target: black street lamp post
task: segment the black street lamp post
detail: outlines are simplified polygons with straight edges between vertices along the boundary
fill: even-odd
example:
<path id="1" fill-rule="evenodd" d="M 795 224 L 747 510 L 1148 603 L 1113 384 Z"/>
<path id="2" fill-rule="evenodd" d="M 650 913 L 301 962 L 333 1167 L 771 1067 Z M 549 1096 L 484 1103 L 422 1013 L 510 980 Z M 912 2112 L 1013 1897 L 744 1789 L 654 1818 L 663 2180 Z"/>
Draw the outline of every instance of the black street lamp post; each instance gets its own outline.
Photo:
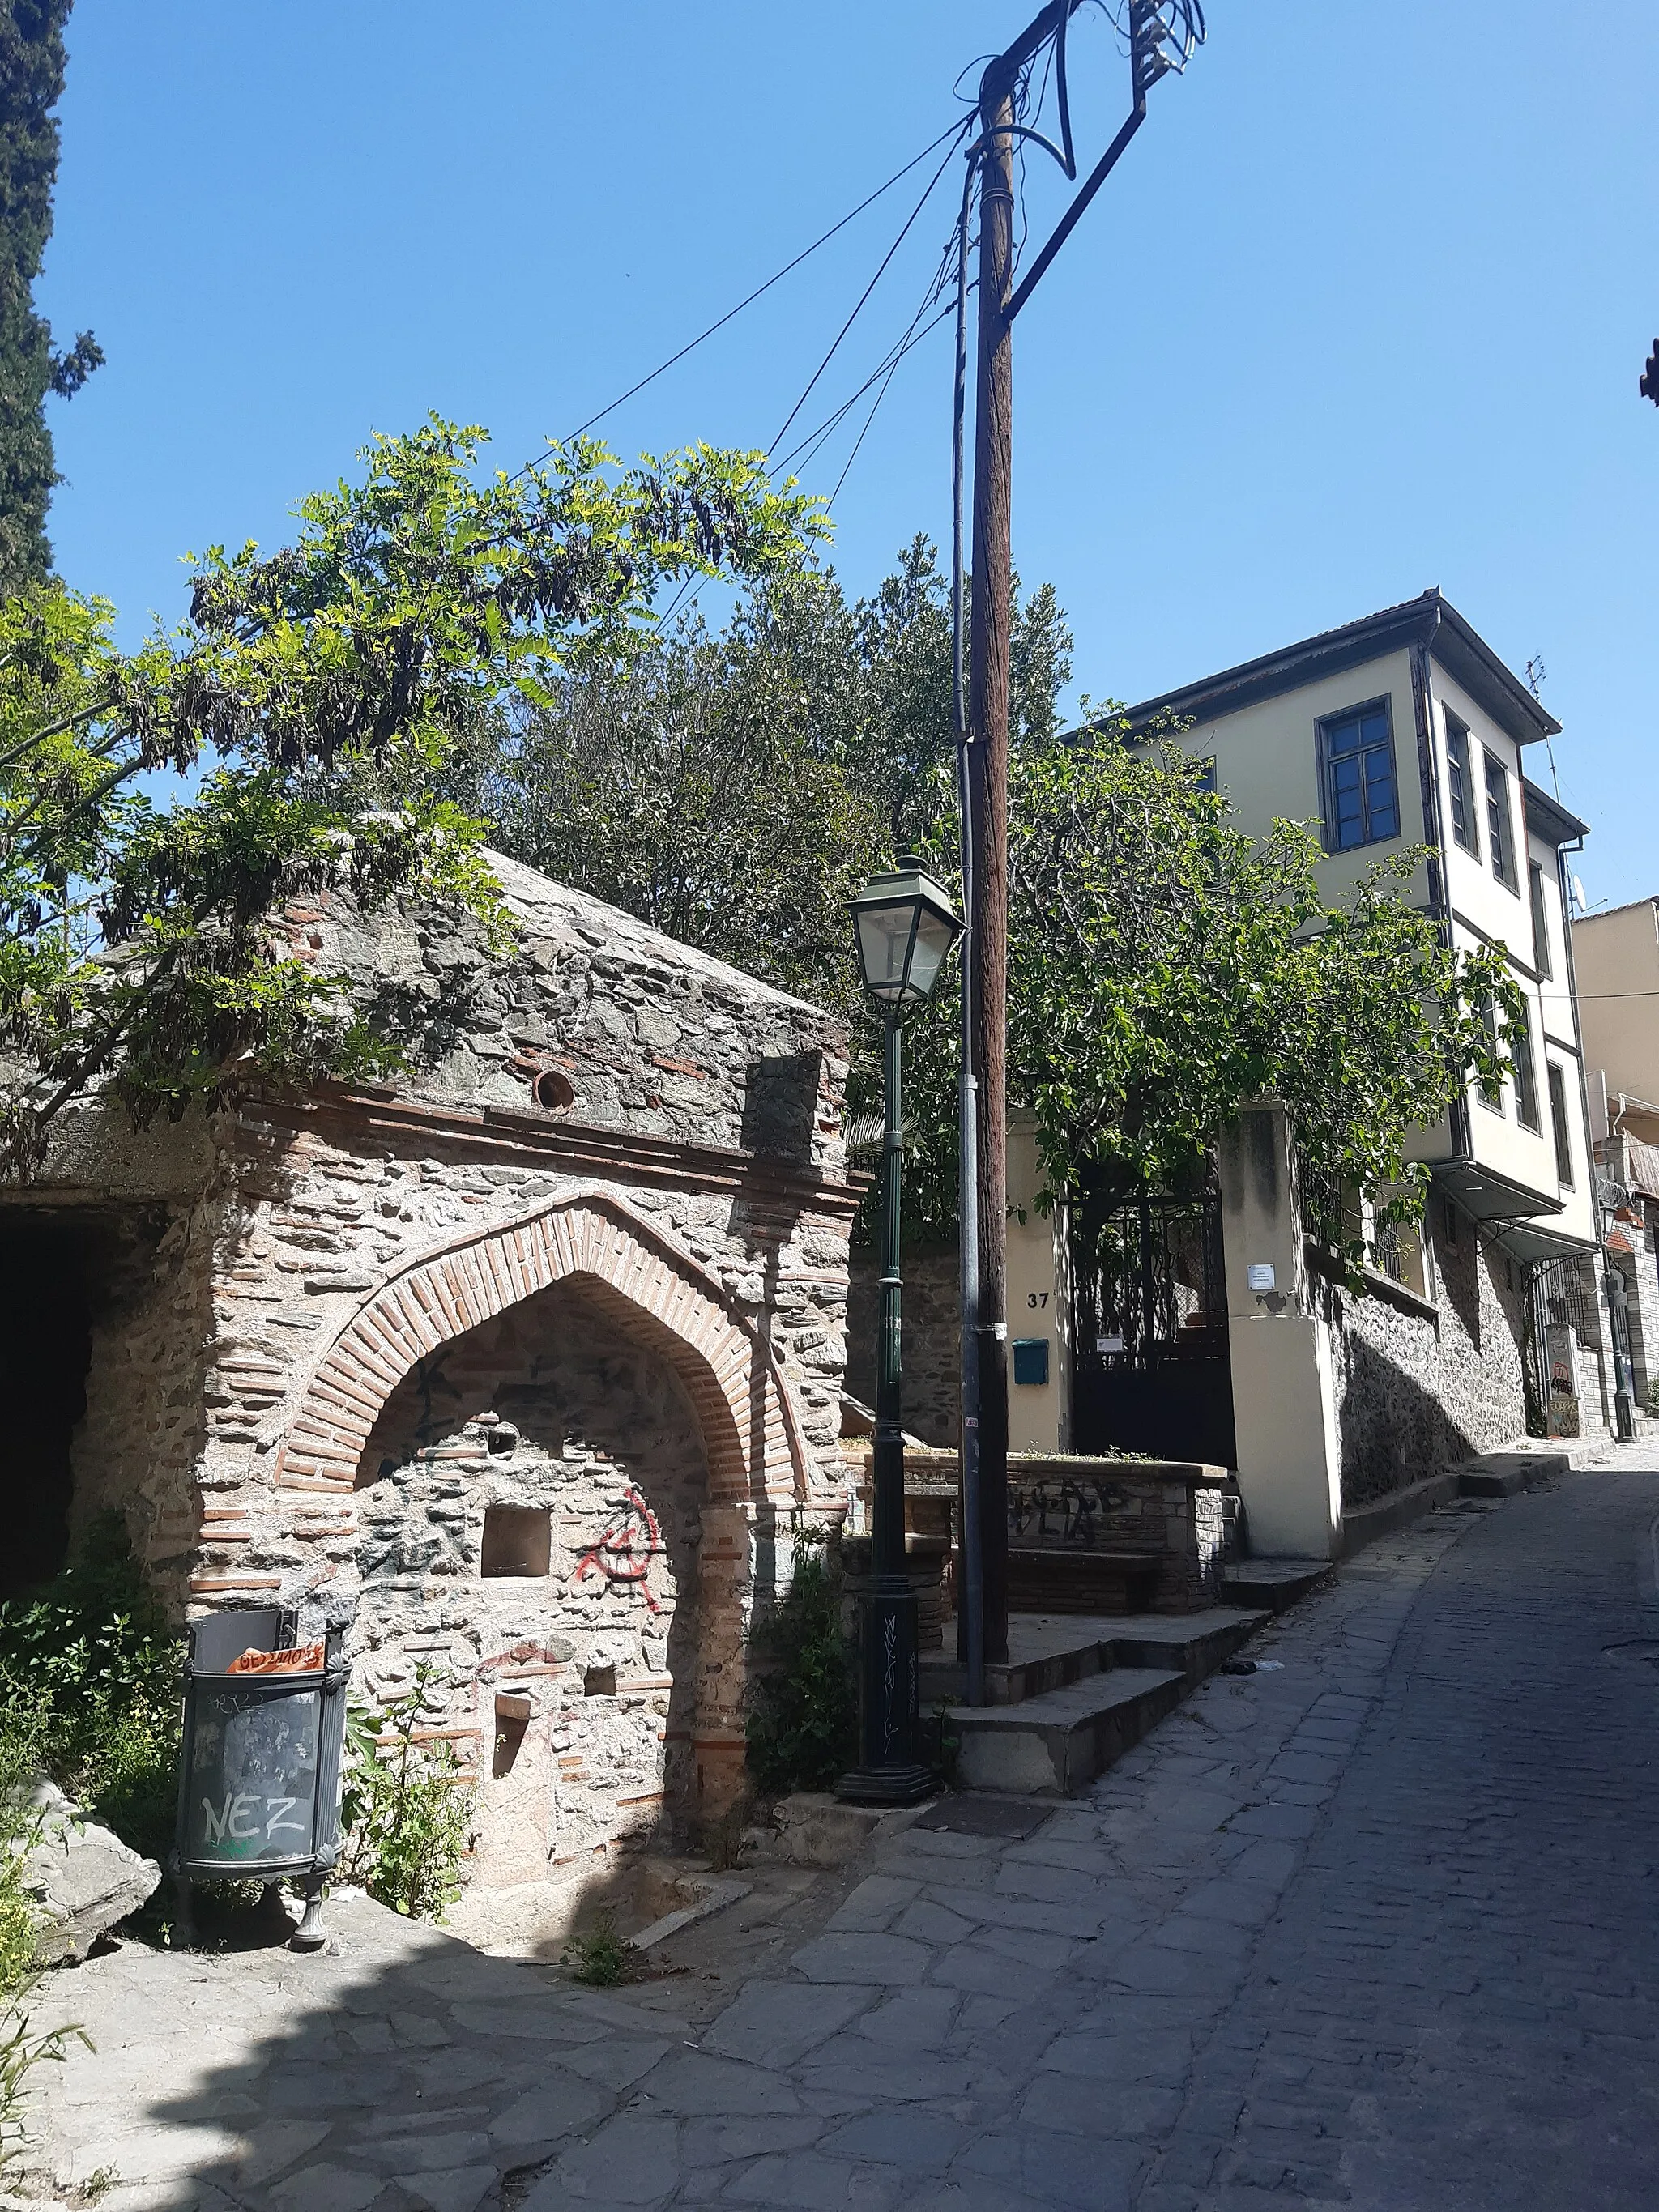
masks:
<path id="1" fill-rule="evenodd" d="M 859 1588 L 860 1711 L 859 1761 L 837 1785 L 837 1796 L 854 1802 L 896 1806 L 919 1802 L 936 1787 L 932 1771 L 919 1759 L 918 1623 L 915 1589 L 906 1571 L 903 1442 L 901 1413 L 901 1221 L 902 1163 L 901 1030 L 904 1017 L 929 999 L 962 927 L 943 888 L 926 874 L 918 860 L 906 857 L 894 872 L 874 878 L 852 904 L 862 978 L 883 1017 L 884 1054 L 884 1135 L 882 1172 L 883 1261 L 879 1293 L 873 1454 L 871 1572 Z"/>

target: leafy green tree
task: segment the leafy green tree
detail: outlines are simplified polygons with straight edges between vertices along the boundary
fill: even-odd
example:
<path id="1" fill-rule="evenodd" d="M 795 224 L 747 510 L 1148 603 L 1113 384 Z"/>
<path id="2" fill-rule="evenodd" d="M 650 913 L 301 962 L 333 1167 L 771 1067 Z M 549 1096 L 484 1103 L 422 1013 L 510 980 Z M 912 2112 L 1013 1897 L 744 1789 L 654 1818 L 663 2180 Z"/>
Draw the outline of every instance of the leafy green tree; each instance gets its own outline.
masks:
<path id="1" fill-rule="evenodd" d="M 1311 1168 L 1364 1188 L 1403 1215 L 1418 1203 L 1401 1149 L 1412 1127 L 1436 1121 L 1471 1077 L 1497 1066 L 1485 1006 L 1513 998 L 1496 957 L 1455 957 L 1407 900 L 1417 854 L 1373 872 L 1346 906 L 1329 907 L 1317 888 L 1318 842 L 1303 827 L 1282 823 L 1262 842 L 1244 836 L 1178 753 L 1133 749 L 1109 716 L 1085 743 L 1061 741 L 1057 702 L 1069 676 L 1071 637 L 1051 588 L 1024 599 L 1014 626 L 1010 811 L 1010 1094 L 1035 1115 L 1050 1191 L 1122 1192 L 1190 1178 L 1241 1103 L 1271 1094 L 1291 1109 Z M 844 906 L 866 872 L 917 844 L 948 879 L 957 872 L 948 594 L 931 546 L 919 538 L 873 596 L 849 605 L 831 572 L 800 568 L 771 576 L 744 595 L 720 632 L 686 621 L 653 639 L 625 672 L 568 668 L 544 699 L 480 732 L 452 758 L 454 794 L 507 850 L 850 1018 L 856 1036 L 852 1106 L 867 1117 L 878 1103 L 878 1031 L 859 989 Z M 907 1038 L 907 1224 L 914 1235 L 955 1233 L 958 1005 L 952 968 L 941 998 L 911 1024 Z"/>
<path id="2" fill-rule="evenodd" d="M 376 440 L 362 476 L 305 501 L 296 543 L 271 555 L 213 547 L 197 561 L 189 620 L 129 654 L 114 645 L 111 607 L 46 583 L 0 603 L 0 1164 L 25 1170 L 40 1159 L 54 1115 L 94 1085 L 106 1085 L 141 1122 L 250 1082 L 349 1076 L 395 1064 L 402 1045 L 386 1010 L 299 958 L 270 918 L 289 900 L 343 881 L 370 907 L 404 894 L 459 902 L 500 935 L 507 927 L 495 879 L 478 851 L 481 830 L 444 792 L 446 763 L 460 738 L 514 703 L 545 707 L 566 675 L 609 682 L 650 650 L 655 595 L 678 579 L 764 576 L 794 567 L 821 526 L 816 503 L 790 485 L 772 488 L 758 457 L 699 447 L 623 471 L 596 441 L 574 441 L 514 477 L 478 473 L 483 433 L 434 419 L 412 434 Z M 163 806 L 153 796 L 156 770 L 190 779 L 186 797 Z"/>
<path id="3" fill-rule="evenodd" d="M 52 229 L 52 198 L 59 153 L 59 127 L 52 112 L 64 87 L 65 62 L 63 33 L 72 0 L 5 0 L 0 6 L 0 592 L 46 577 L 52 562 L 46 529 L 46 508 L 57 478 L 44 402 L 49 392 L 70 398 L 105 358 L 91 331 L 82 331 L 65 353 L 55 352 L 50 326 L 33 309 L 33 289 Z"/>
<path id="4" fill-rule="evenodd" d="M 931 544 L 918 537 L 874 595 L 849 604 L 832 571 L 801 567 L 775 570 L 744 594 L 718 633 L 694 616 L 666 629 L 625 667 L 568 666 L 545 698 L 480 726 L 451 761 L 447 790 L 459 805 L 487 820 L 498 847 L 778 986 L 864 1019 L 845 907 L 865 878 L 924 833 L 953 750 L 948 591 Z M 1071 641 L 1047 586 L 1018 609 L 1013 699 L 1017 726 L 1030 736 L 1052 734 Z"/>
<path id="5" fill-rule="evenodd" d="M 1322 848 L 1308 826 L 1280 821 L 1260 841 L 1233 827 L 1226 799 L 1200 787 L 1196 764 L 1168 746 L 1131 747 L 1124 722 L 1096 718 L 1085 737 L 1034 738 L 1014 748 L 1010 775 L 1009 1085 L 1011 1102 L 1033 1113 L 1049 1196 L 1073 1196 L 1086 1183 L 1103 1197 L 1191 1182 L 1225 1123 L 1249 1100 L 1272 1097 L 1290 1110 L 1310 1169 L 1382 1197 L 1385 1214 L 1402 1219 L 1420 1212 L 1421 1176 L 1403 1157 L 1409 1132 L 1437 1121 L 1472 1079 L 1499 1076 L 1519 998 L 1498 954 L 1454 952 L 1407 896 L 1423 854 L 1411 850 L 1370 870 L 1346 904 L 1328 903 L 1316 880 Z M 938 1018 L 917 1026 L 908 1093 L 915 1125 L 913 1182 L 923 1216 L 951 1226 L 956 1202 L 955 994 Z M 942 871 L 956 867 L 955 823 L 942 795 L 929 851 Z M 1505 1012 L 1502 1038 L 1490 1019 L 1494 1004 Z"/>

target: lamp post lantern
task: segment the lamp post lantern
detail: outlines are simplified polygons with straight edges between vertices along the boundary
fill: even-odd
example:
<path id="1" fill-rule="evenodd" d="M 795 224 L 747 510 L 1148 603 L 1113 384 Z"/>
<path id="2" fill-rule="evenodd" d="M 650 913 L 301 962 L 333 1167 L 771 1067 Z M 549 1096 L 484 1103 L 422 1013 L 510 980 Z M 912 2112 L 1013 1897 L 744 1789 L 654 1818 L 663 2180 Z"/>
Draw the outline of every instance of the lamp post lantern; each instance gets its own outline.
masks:
<path id="1" fill-rule="evenodd" d="M 913 1804 L 933 1791 L 934 1777 L 919 1758 L 917 1597 L 906 1570 L 903 1439 L 901 1416 L 901 1215 L 902 1164 L 901 1029 L 904 1018 L 931 998 L 950 951 L 963 930 L 946 893 L 915 858 L 905 857 L 894 871 L 874 878 L 851 904 L 862 977 L 884 1019 L 884 1131 L 882 1173 L 882 1270 L 879 1286 L 873 1456 L 871 1572 L 858 1589 L 860 1691 L 858 1764 L 837 1784 L 837 1795 L 850 1802 L 883 1805 Z"/>

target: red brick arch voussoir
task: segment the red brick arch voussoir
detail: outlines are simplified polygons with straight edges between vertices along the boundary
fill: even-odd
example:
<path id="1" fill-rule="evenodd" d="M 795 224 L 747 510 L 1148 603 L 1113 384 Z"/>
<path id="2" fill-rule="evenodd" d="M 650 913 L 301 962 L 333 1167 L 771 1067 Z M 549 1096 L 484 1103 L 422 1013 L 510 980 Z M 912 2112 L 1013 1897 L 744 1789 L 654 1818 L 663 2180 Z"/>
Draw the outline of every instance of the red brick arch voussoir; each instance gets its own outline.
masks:
<path id="1" fill-rule="evenodd" d="M 454 1338 L 558 1281 L 576 1283 L 623 1330 L 664 1356 L 679 1375 L 700 1419 L 708 1461 L 710 1499 L 796 1505 L 807 1502 L 810 1463 L 795 1409 L 769 1347 L 748 1320 L 733 1310 L 720 1285 L 653 1225 L 611 1193 L 567 1196 L 509 1225 L 470 1231 L 409 1262 L 367 1296 L 327 1347 L 310 1376 L 276 1456 L 276 1481 L 351 1490 L 374 1422 L 392 1392 L 417 1363 Z"/>

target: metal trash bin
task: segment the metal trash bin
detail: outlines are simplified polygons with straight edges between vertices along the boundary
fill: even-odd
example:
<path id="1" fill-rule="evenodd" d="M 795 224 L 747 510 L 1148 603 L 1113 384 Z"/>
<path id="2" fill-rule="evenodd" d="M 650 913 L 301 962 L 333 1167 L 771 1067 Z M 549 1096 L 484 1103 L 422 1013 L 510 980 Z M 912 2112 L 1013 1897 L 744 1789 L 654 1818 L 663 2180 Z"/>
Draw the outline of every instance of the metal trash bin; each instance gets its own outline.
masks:
<path id="1" fill-rule="evenodd" d="M 181 1939 L 189 1940 L 195 1881 L 261 1880 L 270 1892 L 282 1878 L 304 1878 L 305 1914 L 291 1941 L 300 1949 L 321 1948 L 321 1887 L 340 1854 L 340 1778 L 348 1674 L 339 1630 L 328 1632 L 316 1662 L 261 1669 L 258 1656 L 299 1662 L 295 1615 L 275 1608 L 217 1613 L 190 1627 L 178 1818 L 172 1869 L 178 1888 Z"/>

